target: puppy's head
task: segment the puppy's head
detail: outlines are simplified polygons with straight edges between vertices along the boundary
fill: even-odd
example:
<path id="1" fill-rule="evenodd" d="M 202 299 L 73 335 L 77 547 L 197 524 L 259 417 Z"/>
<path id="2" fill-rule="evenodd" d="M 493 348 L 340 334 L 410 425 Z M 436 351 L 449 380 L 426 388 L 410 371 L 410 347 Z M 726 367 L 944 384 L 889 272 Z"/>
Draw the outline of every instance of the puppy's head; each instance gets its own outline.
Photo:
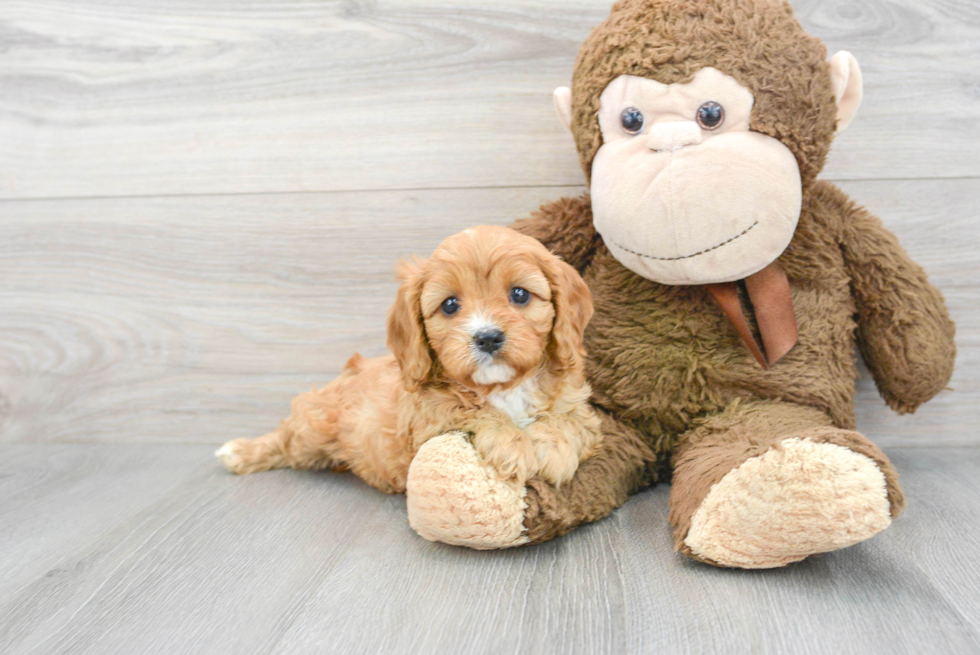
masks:
<path id="1" fill-rule="evenodd" d="M 539 241 L 503 227 L 479 226 L 450 237 L 425 261 L 402 262 L 398 270 L 402 284 L 389 316 L 388 345 L 399 362 L 407 385 L 414 389 L 443 375 L 470 387 L 505 386 L 545 362 L 558 373 L 582 367 L 582 334 L 593 310 L 588 288 L 575 270 L 547 251 Z"/>

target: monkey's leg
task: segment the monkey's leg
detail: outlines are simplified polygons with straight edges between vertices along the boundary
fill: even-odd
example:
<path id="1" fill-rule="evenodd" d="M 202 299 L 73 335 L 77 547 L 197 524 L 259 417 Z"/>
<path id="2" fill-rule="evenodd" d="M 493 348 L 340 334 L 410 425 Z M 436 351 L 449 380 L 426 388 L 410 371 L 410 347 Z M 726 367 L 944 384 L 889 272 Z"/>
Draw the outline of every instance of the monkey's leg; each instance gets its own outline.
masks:
<path id="1" fill-rule="evenodd" d="M 655 457 L 638 432 L 599 411 L 602 422 L 603 443 L 598 452 L 580 465 L 573 478 L 559 487 L 532 477 L 525 487 L 501 481 L 480 460 L 475 450 L 461 433 L 452 433 L 429 440 L 417 452 L 409 470 L 407 487 L 409 522 L 420 535 L 430 540 L 482 549 L 503 548 L 544 541 L 566 533 L 579 525 L 602 518 L 624 502 L 632 492 L 650 483 L 646 470 Z"/>
<path id="2" fill-rule="evenodd" d="M 835 427 L 820 410 L 776 401 L 734 402 L 725 411 L 704 421 L 700 426 L 682 436 L 673 458 L 674 469 L 670 500 L 670 519 L 678 549 L 690 557 L 719 566 L 746 568 L 772 568 L 801 560 L 812 554 L 831 551 L 861 542 L 884 529 L 903 508 L 904 501 L 894 468 L 884 454 L 862 434 Z"/>
<path id="3" fill-rule="evenodd" d="M 540 543 L 565 534 L 578 526 L 604 518 L 626 501 L 631 494 L 653 483 L 649 470 L 656 456 L 639 431 L 596 408 L 601 421 L 602 444 L 597 453 L 581 463 L 572 480 L 557 487 L 540 479 L 533 479 L 528 482 L 525 500 L 527 507 L 524 523 L 530 543 Z"/>

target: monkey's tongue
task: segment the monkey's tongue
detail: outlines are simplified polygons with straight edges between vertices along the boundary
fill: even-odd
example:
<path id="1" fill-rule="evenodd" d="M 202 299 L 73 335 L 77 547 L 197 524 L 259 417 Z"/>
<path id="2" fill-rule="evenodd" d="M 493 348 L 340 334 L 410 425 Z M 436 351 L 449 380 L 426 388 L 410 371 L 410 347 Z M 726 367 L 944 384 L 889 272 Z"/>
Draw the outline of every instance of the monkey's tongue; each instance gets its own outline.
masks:
<path id="1" fill-rule="evenodd" d="M 787 276 L 776 260 L 765 268 L 744 280 L 765 350 L 765 355 L 755 339 L 744 313 L 738 294 L 737 282 L 709 284 L 708 289 L 715 301 L 726 315 L 761 366 L 768 369 L 781 359 L 797 343 L 798 329 Z"/>

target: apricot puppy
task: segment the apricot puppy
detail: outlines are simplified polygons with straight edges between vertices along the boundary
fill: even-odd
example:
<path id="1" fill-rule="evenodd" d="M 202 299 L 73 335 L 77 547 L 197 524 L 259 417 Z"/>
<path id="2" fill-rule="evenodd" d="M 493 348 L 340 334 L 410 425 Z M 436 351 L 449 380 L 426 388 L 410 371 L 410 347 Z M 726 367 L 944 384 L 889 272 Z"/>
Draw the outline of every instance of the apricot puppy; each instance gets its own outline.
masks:
<path id="1" fill-rule="evenodd" d="M 577 468 L 600 445 L 599 421 L 587 401 L 591 391 L 584 378 L 582 336 L 593 310 L 589 290 L 577 272 L 534 239 L 503 227 L 479 226 L 446 239 L 426 261 L 401 262 L 397 272 L 402 283 L 388 317 L 388 343 L 392 356 L 367 359 L 355 353 L 338 378 L 322 389 L 302 394 L 293 401 L 291 415 L 274 431 L 255 439 L 236 439 L 225 444 L 215 453 L 231 471 L 242 474 L 277 468 L 351 470 L 373 486 L 388 493 L 404 492 L 409 466 L 419 447 L 428 439 L 457 429 L 469 435 L 476 450 L 500 477 L 523 483 L 533 475 L 558 485 L 572 478 Z"/>

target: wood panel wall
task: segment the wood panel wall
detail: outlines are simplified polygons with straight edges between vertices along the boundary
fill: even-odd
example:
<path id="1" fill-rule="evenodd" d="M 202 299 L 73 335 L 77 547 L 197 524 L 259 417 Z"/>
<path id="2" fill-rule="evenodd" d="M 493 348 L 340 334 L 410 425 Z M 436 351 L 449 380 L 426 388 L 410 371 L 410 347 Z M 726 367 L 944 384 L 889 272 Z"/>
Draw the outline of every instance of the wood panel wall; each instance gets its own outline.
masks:
<path id="1" fill-rule="evenodd" d="M 0 442 L 216 442 L 259 433 L 278 422 L 294 393 L 331 379 L 352 351 L 383 352 L 383 316 L 393 296 L 392 266 L 399 256 L 428 253 L 444 236 L 476 223 L 506 224 L 548 200 L 582 191 L 583 180 L 572 143 L 552 113 L 550 90 L 569 81 L 576 49 L 609 8 L 607 0 L 454 2 L 399 1 L 33 0 L 0 5 Z M 833 51 L 846 48 L 862 63 L 866 88 L 863 110 L 836 143 L 825 174 L 883 218 L 944 291 L 958 325 L 959 361 L 951 388 L 912 417 L 897 418 L 884 407 L 869 380 L 860 381 L 860 426 L 882 445 L 976 445 L 980 386 L 980 4 L 970 0 L 795 0 L 803 24 Z"/>

